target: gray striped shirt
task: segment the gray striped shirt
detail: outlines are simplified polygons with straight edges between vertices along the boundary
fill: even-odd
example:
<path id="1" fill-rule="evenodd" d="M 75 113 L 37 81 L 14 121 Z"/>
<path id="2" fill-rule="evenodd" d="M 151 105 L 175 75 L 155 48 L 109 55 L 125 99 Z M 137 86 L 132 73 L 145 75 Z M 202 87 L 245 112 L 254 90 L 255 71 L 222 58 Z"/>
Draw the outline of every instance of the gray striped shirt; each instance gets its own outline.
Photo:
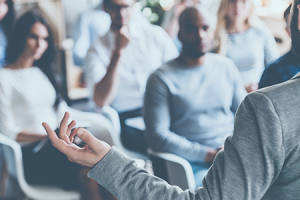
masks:
<path id="1" fill-rule="evenodd" d="M 267 27 L 262 27 L 260 28 L 251 28 L 246 31 L 239 33 L 229 34 L 228 39 L 228 43 L 226 56 L 232 59 L 239 70 L 244 84 L 259 83 L 262 74 L 265 68 L 269 65 L 276 59 L 279 57 L 279 54 L 274 37 L 270 31 Z"/>

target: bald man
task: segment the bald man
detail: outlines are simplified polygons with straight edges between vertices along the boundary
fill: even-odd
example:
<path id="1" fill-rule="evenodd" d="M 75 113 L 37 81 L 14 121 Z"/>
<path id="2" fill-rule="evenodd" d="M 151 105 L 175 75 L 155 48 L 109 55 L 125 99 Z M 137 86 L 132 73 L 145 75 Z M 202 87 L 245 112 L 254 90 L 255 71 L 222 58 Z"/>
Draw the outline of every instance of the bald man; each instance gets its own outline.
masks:
<path id="1" fill-rule="evenodd" d="M 175 186 L 171 186 L 160 179 L 152 176 L 134 166 L 133 161 L 123 156 L 115 147 L 111 148 L 105 143 L 96 139 L 84 129 L 72 133 L 70 138 L 76 134 L 89 145 L 83 149 L 76 147 L 67 140 L 69 132 L 62 132 L 59 139 L 46 123 L 44 125 L 54 146 L 67 155 L 70 160 L 93 168 L 88 175 L 115 195 L 118 199 L 129 200 L 220 200 L 294 200 L 300 198 L 300 117 L 300 74 L 298 73 L 295 77 L 284 83 L 276 85 L 250 93 L 239 106 L 236 115 L 233 135 L 227 138 L 224 147 L 217 155 L 203 182 L 203 187 L 198 188 L 196 192 L 188 190 L 184 191 Z M 294 51 L 300 56 L 300 0 L 295 0 L 292 9 L 292 16 L 291 29 Z M 68 117 L 65 117 L 61 130 L 66 130 Z"/>
<path id="2" fill-rule="evenodd" d="M 246 95 L 239 73 L 233 62 L 224 56 L 216 54 L 209 53 L 214 36 L 214 18 L 207 9 L 202 6 L 188 8 L 184 11 L 179 19 L 179 24 L 180 28 L 178 37 L 182 44 L 182 51 L 179 57 L 166 63 L 150 76 L 147 83 L 144 101 L 144 110 L 143 114 L 146 127 L 146 133 L 149 147 L 156 152 L 166 152 L 175 154 L 184 158 L 190 162 L 194 173 L 197 187 L 202 186 L 202 181 L 213 161 L 218 151 L 223 147 L 225 140 L 233 131 L 234 115 L 239 105 Z"/>

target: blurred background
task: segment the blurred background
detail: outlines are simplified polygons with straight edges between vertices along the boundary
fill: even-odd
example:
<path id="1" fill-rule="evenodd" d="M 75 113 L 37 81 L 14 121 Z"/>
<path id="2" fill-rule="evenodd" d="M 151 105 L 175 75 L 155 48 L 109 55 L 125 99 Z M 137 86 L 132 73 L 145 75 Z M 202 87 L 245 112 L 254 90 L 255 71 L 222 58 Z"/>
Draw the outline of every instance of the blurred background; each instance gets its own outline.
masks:
<path id="1" fill-rule="evenodd" d="M 76 22 L 79 18 L 80 14 L 95 9 L 100 5 L 102 0 L 15 0 L 15 7 L 18 15 L 20 15 L 29 9 L 38 8 L 44 12 L 52 24 L 55 35 L 57 46 L 61 51 L 60 60 L 60 68 L 65 77 L 65 90 L 69 103 L 81 99 L 85 99 L 89 95 L 87 90 L 84 88 L 85 86 L 82 73 L 81 68 L 75 66 L 72 57 L 72 46 L 73 48 L 72 33 Z M 281 55 L 287 52 L 290 48 L 290 39 L 285 30 L 285 24 L 283 16 L 283 12 L 291 2 L 291 0 L 255 0 L 256 9 L 255 12 L 265 23 L 271 30 L 275 38 Z M 135 9 L 140 10 L 145 17 L 153 24 L 162 25 L 164 16 L 171 10 L 174 5 L 175 5 L 181 2 L 177 0 L 139 0 L 135 5 Z M 200 3 L 208 7 L 213 12 L 216 14 L 220 0 L 200 0 Z M 98 23 L 102 23 L 100 19 Z"/>
<path id="2" fill-rule="evenodd" d="M 64 97 L 69 105 L 86 111 L 87 107 L 81 103 L 83 102 L 88 102 L 89 93 L 85 83 L 82 67 L 75 65 L 73 59 L 73 50 L 74 42 L 72 38 L 74 33 L 74 29 L 79 19 L 81 14 L 95 9 L 101 6 L 101 0 L 15 0 L 15 9 L 18 16 L 31 9 L 38 9 L 42 11 L 49 20 L 51 24 L 57 48 L 59 53 L 58 58 L 58 66 L 61 76 L 61 81 L 64 88 Z M 283 14 L 285 10 L 291 2 L 291 0 L 255 0 L 255 12 L 270 29 L 277 43 L 280 54 L 282 55 L 289 51 L 291 42 L 290 38 L 285 30 L 286 25 L 284 19 Z M 165 16 L 173 9 L 174 5 L 181 3 L 179 0 L 138 0 L 134 7 L 136 10 L 140 10 L 143 15 L 153 24 L 161 26 L 163 25 Z M 204 5 L 216 14 L 220 0 L 200 0 L 200 3 Z M 4 192 L 3 183 L 1 186 L 1 178 L 0 180 L 0 199 Z M 101 24 L 101 18 L 97 23 Z"/>

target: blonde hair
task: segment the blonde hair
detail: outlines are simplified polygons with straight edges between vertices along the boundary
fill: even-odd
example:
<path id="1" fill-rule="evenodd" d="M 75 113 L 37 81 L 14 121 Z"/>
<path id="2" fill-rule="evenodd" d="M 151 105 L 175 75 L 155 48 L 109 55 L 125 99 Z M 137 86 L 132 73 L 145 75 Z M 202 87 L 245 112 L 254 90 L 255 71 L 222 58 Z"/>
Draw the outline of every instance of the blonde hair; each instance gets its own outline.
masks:
<path id="1" fill-rule="evenodd" d="M 227 14 L 229 0 L 221 0 L 217 15 L 217 22 L 215 38 L 214 51 L 217 53 L 224 55 L 226 54 L 227 48 L 228 33 L 229 21 Z M 263 25 L 261 21 L 258 17 L 254 12 L 254 4 L 253 0 L 251 0 L 252 6 L 249 17 L 246 21 L 247 24 L 251 27 L 259 27 Z"/>

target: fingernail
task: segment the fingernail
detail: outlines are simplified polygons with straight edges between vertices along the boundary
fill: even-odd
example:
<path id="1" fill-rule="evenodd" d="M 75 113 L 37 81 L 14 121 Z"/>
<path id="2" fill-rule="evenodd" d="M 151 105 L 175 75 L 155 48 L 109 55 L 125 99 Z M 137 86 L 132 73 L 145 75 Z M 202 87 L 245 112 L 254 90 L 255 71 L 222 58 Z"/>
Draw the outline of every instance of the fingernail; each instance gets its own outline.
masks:
<path id="1" fill-rule="evenodd" d="M 83 130 L 82 128 L 78 130 L 77 133 L 78 136 L 82 136 L 84 132 L 84 128 Z"/>

